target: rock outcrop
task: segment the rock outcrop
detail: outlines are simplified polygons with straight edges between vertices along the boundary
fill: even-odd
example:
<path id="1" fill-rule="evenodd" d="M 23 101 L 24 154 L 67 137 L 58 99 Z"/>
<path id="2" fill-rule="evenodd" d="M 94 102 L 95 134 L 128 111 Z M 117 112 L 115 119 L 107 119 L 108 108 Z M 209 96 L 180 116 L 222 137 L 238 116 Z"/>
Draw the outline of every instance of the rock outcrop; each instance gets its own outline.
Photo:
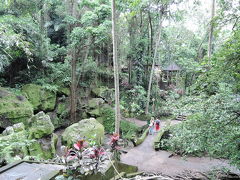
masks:
<path id="1" fill-rule="evenodd" d="M 39 139 L 45 136 L 52 134 L 53 130 L 54 132 L 54 127 L 50 119 L 50 117 L 43 112 L 39 112 L 39 113 L 35 115 L 28 121 L 29 125 L 29 138 L 32 139 Z"/>
<path id="2" fill-rule="evenodd" d="M 101 86 L 97 88 L 92 88 L 92 94 L 96 97 L 101 98 L 108 102 L 112 102 L 114 99 L 114 89 L 109 89 L 109 88 L 105 86 Z"/>
<path id="3" fill-rule="evenodd" d="M 45 111 L 49 111 L 54 110 L 54 109 L 56 102 L 56 93 L 52 91 L 48 90 L 45 89 L 38 85 L 32 84 L 28 84 L 24 86 L 23 85 L 22 91 L 26 96 L 27 98 L 33 106 L 34 110 L 36 110 L 41 111 L 39 110 Z"/>
<path id="4" fill-rule="evenodd" d="M 104 129 L 103 125 L 98 122 L 95 118 L 89 118 L 91 119 L 86 119 L 82 120 L 77 123 L 73 124 L 67 128 L 65 130 L 63 134 L 62 133 L 63 143 L 66 144 L 69 148 L 81 138 L 85 137 L 89 142 L 94 142 L 97 144 L 101 144 L 103 143 L 104 133 Z"/>
<path id="5" fill-rule="evenodd" d="M 0 88 L 0 127 L 6 128 L 7 127 L 13 125 L 13 124 L 22 122 L 26 125 L 27 124 L 27 120 L 33 115 L 33 108 L 29 101 L 23 96 L 20 94 L 18 94 L 18 95 L 5 89 L 6 88 Z"/>

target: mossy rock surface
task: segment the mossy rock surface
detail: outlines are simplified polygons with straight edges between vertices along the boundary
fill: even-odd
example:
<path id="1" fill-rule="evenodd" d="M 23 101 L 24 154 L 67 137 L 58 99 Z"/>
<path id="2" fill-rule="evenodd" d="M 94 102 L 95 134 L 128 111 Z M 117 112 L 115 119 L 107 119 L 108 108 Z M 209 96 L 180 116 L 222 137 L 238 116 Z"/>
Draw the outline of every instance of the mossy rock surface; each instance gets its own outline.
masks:
<path id="1" fill-rule="evenodd" d="M 59 104 L 58 102 L 57 109 L 57 114 L 60 115 L 66 110 L 67 106 L 65 103 L 61 102 Z"/>
<path id="2" fill-rule="evenodd" d="M 47 135 L 51 135 L 54 130 L 54 127 L 50 119 L 50 117 L 43 112 L 39 112 L 39 113 L 35 115 L 30 119 L 29 120 L 29 126 L 30 124 L 29 133 L 29 137 L 30 139 L 34 138 L 39 139 Z"/>
<path id="3" fill-rule="evenodd" d="M 63 134 L 62 135 L 63 143 L 70 147 L 79 140 L 79 138 L 87 137 L 85 138 L 89 141 L 94 141 L 98 144 L 102 144 L 104 136 L 104 128 L 102 124 L 98 122 L 95 118 L 91 118 L 89 119 L 84 119 L 80 121 L 77 123 L 73 124 L 67 128 L 65 130 Z"/>
<path id="4" fill-rule="evenodd" d="M 95 119 L 100 123 L 103 124 L 104 120 L 104 117 L 99 117 Z"/>
<path id="5" fill-rule="evenodd" d="M 94 98 L 90 100 L 89 101 L 88 106 L 93 109 L 99 108 L 100 106 L 104 104 L 105 101 L 101 98 Z"/>
<path id="6" fill-rule="evenodd" d="M 67 123 L 66 120 L 65 120 L 62 118 L 58 116 L 57 115 L 55 112 L 49 112 L 48 111 L 47 116 L 48 114 L 54 127 L 54 129 L 61 128 L 59 127 L 66 126 Z"/>
<path id="7" fill-rule="evenodd" d="M 57 146 L 58 137 L 57 134 L 53 133 L 51 139 L 51 151 L 54 156 L 56 154 Z"/>
<path id="8" fill-rule="evenodd" d="M 55 106 L 56 102 L 56 93 L 49 90 L 47 90 L 38 85 L 32 84 L 28 84 L 24 86 L 23 85 L 22 91 L 27 97 L 30 102 L 33 106 L 34 110 L 42 110 L 44 111 L 53 110 Z"/>
<path id="9" fill-rule="evenodd" d="M 33 107 L 31 104 L 23 95 L 19 94 L 18 95 L 9 91 L 4 88 L 1 88 L 0 86 L 0 126 L 4 128 L 5 128 L 14 124 L 22 122 L 25 124 L 27 124 L 27 120 L 33 115 Z"/>
<path id="10" fill-rule="evenodd" d="M 88 112 L 92 117 L 99 117 L 100 115 L 100 109 L 95 109 Z"/>
<path id="11" fill-rule="evenodd" d="M 12 126 L 7 127 L 2 133 L 3 136 L 5 136 L 18 132 L 26 130 L 25 129 L 25 127 L 23 123 L 19 123 L 15 124 Z"/>
<path id="12" fill-rule="evenodd" d="M 70 88 L 63 87 L 59 87 L 61 88 L 58 88 L 58 94 L 67 95 L 65 96 L 70 96 Z"/>
<path id="13" fill-rule="evenodd" d="M 113 101 L 114 99 L 114 89 L 109 89 L 108 87 L 104 86 L 99 86 L 101 87 L 96 87 L 92 88 L 92 93 L 97 97 L 105 99 L 107 101 Z"/>
<path id="14" fill-rule="evenodd" d="M 0 136 L 0 153 L 2 158 L 6 159 L 8 163 L 10 163 L 17 159 L 13 158 L 15 157 L 20 156 L 26 156 L 28 153 L 27 147 L 24 145 L 20 145 L 22 144 L 26 144 L 28 133 L 28 132 L 24 130 L 19 132 L 4 136 Z"/>
<path id="15" fill-rule="evenodd" d="M 29 148 L 29 154 L 30 156 L 34 156 L 38 158 L 36 159 L 49 159 L 53 157 L 52 148 L 50 147 L 47 149 L 42 147 L 42 143 L 39 141 L 37 141 L 33 143 L 29 146 L 28 150 Z"/>

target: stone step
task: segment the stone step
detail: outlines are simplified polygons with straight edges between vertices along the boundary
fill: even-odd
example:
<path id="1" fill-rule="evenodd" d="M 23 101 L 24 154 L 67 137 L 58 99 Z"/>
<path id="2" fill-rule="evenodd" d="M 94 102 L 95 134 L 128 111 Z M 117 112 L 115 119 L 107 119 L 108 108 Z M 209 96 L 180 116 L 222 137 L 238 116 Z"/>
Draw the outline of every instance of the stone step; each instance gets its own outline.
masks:
<path id="1" fill-rule="evenodd" d="M 180 121 L 185 121 L 187 118 L 187 116 L 185 115 L 178 115 L 175 120 Z"/>

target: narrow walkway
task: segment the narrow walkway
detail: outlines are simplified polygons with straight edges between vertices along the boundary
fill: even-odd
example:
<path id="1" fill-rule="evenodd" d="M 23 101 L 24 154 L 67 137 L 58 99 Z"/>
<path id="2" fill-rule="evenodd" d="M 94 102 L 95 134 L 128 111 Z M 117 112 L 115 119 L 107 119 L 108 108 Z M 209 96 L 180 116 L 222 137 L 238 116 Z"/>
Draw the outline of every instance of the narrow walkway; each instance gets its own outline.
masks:
<path id="1" fill-rule="evenodd" d="M 240 171 L 235 168 L 230 166 L 226 160 L 215 159 L 211 159 L 207 157 L 197 158 L 199 157 L 188 157 L 184 159 L 180 156 L 174 156 L 170 158 L 171 153 L 166 151 L 155 151 L 153 148 L 153 144 L 154 138 L 156 135 L 149 135 L 142 144 L 129 150 L 127 154 L 121 154 L 121 162 L 128 164 L 138 166 L 139 171 L 150 172 L 161 173 L 172 176 L 183 173 L 184 171 L 189 170 L 195 172 L 204 172 L 216 167 L 219 168 L 223 167 L 231 169 L 234 173 L 240 173 Z M 180 121 L 173 121 L 170 123 L 175 124 Z M 164 122 L 162 124 L 164 127 Z"/>

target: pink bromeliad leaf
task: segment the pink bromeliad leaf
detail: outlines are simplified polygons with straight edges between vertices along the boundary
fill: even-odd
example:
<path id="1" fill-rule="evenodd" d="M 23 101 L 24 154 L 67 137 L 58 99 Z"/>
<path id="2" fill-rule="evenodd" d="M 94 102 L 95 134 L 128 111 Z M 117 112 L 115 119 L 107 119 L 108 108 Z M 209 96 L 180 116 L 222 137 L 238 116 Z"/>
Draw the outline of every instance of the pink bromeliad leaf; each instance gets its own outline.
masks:
<path id="1" fill-rule="evenodd" d="M 77 150 L 81 150 L 86 147 L 87 147 L 88 144 L 87 143 L 85 140 L 79 140 L 78 142 L 74 144 L 74 146 Z"/>
<path id="2" fill-rule="evenodd" d="M 74 147 L 78 150 L 80 150 L 80 147 L 78 143 L 77 143 L 73 145 L 75 146 Z"/>

